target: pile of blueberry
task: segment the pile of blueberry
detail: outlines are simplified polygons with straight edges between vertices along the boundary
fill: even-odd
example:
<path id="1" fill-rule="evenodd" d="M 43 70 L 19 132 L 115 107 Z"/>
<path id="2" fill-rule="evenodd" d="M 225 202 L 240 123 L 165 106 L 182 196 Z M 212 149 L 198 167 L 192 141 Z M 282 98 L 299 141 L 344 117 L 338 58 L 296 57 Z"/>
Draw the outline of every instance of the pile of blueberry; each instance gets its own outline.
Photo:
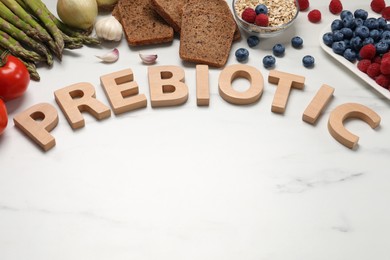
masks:
<path id="1" fill-rule="evenodd" d="M 342 11 L 340 15 L 340 19 L 335 19 L 331 25 L 331 32 L 325 33 L 322 37 L 324 44 L 332 48 L 333 52 L 344 57 L 346 59 L 353 62 L 359 59 L 359 52 L 362 47 L 368 44 L 374 44 L 378 54 L 383 54 L 389 51 L 390 45 L 390 25 L 383 17 L 377 18 L 368 18 L 368 12 L 362 9 L 358 9 L 353 13 L 347 10 Z"/>
<path id="2" fill-rule="evenodd" d="M 273 55 L 268 55 L 264 56 L 262 61 L 265 68 L 272 68 L 276 65 L 276 60 L 275 56 L 278 57 L 283 57 L 285 52 L 285 45 L 278 43 L 273 46 L 272 51 Z M 242 62 L 247 60 L 249 56 L 249 51 L 244 48 L 240 48 L 236 50 L 235 54 L 237 61 Z M 302 61 L 303 67 L 310 68 L 314 66 L 315 61 L 314 57 L 310 56 L 311 55 L 307 55 L 303 57 Z M 300 36 L 296 36 L 291 39 L 291 44 L 293 48 L 300 49 L 303 45 L 303 40 Z M 248 46 L 252 48 L 258 45 L 260 41 L 257 36 L 250 36 L 247 40 Z"/>
<path id="3" fill-rule="evenodd" d="M 342 11 L 339 19 L 334 20 L 331 25 L 331 31 L 324 34 L 322 38 L 324 43 L 328 46 L 332 48 L 333 52 L 344 57 L 346 59 L 351 62 L 358 60 L 357 64 L 357 68 L 361 71 L 365 73 L 374 80 L 379 85 L 386 89 L 390 89 L 390 25 L 383 17 L 377 18 L 369 18 L 366 10 L 358 9 L 353 13 L 346 10 Z"/>

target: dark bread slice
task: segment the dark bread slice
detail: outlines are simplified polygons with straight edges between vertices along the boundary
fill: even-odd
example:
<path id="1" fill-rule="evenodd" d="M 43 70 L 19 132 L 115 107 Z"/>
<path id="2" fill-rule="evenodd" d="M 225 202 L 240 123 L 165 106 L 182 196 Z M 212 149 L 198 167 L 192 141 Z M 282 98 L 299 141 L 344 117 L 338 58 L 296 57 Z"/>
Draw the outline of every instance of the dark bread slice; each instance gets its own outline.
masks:
<path id="1" fill-rule="evenodd" d="M 181 28 L 182 12 L 183 7 L 187 0 L 151 0 L 151 2 L 157 13 L 171 26 L 172 26 L 175 31 L 176 32 L 180 33 Z"/>
<path id="2" fill-rule="evenodd" d="M 182 59 L 184 60 L 201 64 L 205 64 L 216 67 L 223 67 L 226 63 L 230 52 L 235 28 L 235 24 L 232 20 L 228 19 L 226 15 L 220 14 L 215 16 L 215 13 L 189 8 L 185 8 L 183 12 L 179 54 Z"/>
<path id="3" fill-rule="evenodd" d="M 170 26 L 156 13 L 151 4 L 151 0 L 121 0 L 117 3 L 120 16 L 120 22 L 121 22 L 129 45 L 134 46 L 153 44 L 168 42 L 173 41 L 173 28 Z"/>
<path id="4" fill-rule="evenodd" d="M 113 9 L 111 14 L 119 21 L 120 21 L 119 5 L 117 5 L 119 4 L 115 5 L 114 9 Z"/>
<path id="5" fill-rule="evenodd" d="M 232 20 L 235 24 L 234 41 L 242 39 L 241 38 L 241 34 L 237 24 L 236 23 L 231 10 L 230 9 L 226 1 L 224 0 L 188 0 L 185 2 L 187 2 L 184 8 L 192 8 L 190 9 L 195 10 L 197 9 L 215 13 L 215 15 L 217 15 L 224 14 L 228 16 L 228 19 Z"/>

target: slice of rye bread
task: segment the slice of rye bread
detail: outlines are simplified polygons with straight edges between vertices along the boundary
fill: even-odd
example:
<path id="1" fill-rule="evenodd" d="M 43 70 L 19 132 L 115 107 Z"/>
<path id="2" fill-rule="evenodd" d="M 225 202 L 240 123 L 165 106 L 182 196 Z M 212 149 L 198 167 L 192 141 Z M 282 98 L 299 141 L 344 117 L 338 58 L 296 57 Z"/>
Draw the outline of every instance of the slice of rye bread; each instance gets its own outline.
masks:
<path id="1" fill-rule="evenodd" d="M 176 32 L 180 33 L 181 28 L 182 12 L 183 7 L 187 0 L 151 0 L 151 2 L 154 8 L 159 15 L 171 26 L 172 26 L 175 31 Z"/>
<path id="2" fill-rule="evenodd" d="M 155 44 L 173 41 L 173 28 L 166 23 L 155 11 L 152 6 L 150 0 L 120 0 L 117 5 L 118 11 L 114 10 L 114 14 L 119 11 L 120 21 L 123 27 L 128 44 L 132 46 Z"/>
<path id="3" fill-rule="evenodd" d="M 115 6 L 111 13 L 113 17 L 114 16 L 119 22 L 120 20 L 120 16 L 119 9 L 118 5 L 119 6 L 118 4 L 116 5 Z"/>
<path id="4" fill-rule="evenodd" d="M 241 34 L 237 24 L 227 3 L 225 0 L 186 0 L 187 4 L 183 7 L 186 8 L 191 8 L 191 10 L 195 10 L 197 9 L 215 13 L 215 15 L 217 15 L 224 14 L 228 16 L 228 19 L 232 20 L 235 24 L 235 30 L 233 40 L 236 41 L 241 39 Z"/>
<path id="5" fill-rule="evenodd" d="M 184 9 L 182 20 L 182 27 L 181 32 L 179 53 L 181 58 L 184 60 L 201 64 L 205 64 L 216 67 L 221 67 L 226 64 L 230 51 L 236 24 L 226 16 L 221 14 L 217 15 L 211 12 L 207 12 L 203 10 L 198 10 Z"/>

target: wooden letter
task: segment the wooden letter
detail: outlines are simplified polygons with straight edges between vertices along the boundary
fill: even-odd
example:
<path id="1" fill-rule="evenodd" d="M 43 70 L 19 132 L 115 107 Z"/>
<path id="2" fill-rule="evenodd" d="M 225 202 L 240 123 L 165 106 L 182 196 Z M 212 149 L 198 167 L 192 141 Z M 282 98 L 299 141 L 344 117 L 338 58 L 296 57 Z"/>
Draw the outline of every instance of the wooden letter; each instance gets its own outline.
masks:
<path id="1" fill-rule="evenodd" d="M 234 104 L 238 105 L 242 105 L 251 104 L 257 101 L 262 96 L 264 82 L 263 77 L 260 71 L 255 68 L 251 66 L 240 64 L 234 64 L 236 65 L 231 65 L 224 68 L 219 77 L 219 92 L 222 98 L 228 102 Z M 232 82 L 236 79 L 241 77 L 247 79 L 250 83 L 250 88 L 244 92 L 235 91 L 232 87 Z"/>
<path id="2" fill-rule="evenodd" d="M 61 89 L 55 91 L 54 93 L 56 102 L 57 102 L 68 121 L 68 122 L 73 129 L 77 129 L 83 127 L 85 123 L 84 119 L 81 113 L 85 111 L 89 113 L 97 119 L 100 120 L 110 117 L 111 113 L 110 108 L 106 106 L 95 98 L 95 89 L 91 84 L 87 83 L 77 83 Z"/>
<path id="3" fill-rule="evenodd" d="M 119 114 L 137 109 L 147 107 L 147 102 L 145 94 L 139 94 L 139 89 L 137 84 L 134 80 L 133 73 L 131 69 L 126 69 L 124 70 L 108 74 L 100 77 L 100 80 L 104 90 L 109 100 L 111 106 L 115 114 Z"/>
<path id="4" fill-rule="evenodd" d="M 320 114 L 333 96 L 334 90 L 335 89 L 325 84 L 321 86 L 321 87 L 316 94 L 308 106 L 305 110 L 303 114 L 302 120 L 310 124 L 314 124 L 317 120 L 320 115 Z"/>
<path id="5" fill-rule="evenodd" d="M 184 71 L 182 68 L 175 66 L 152 66 L 148 68 L 149 83 L 151 103 L 152 107 L 157 107 L 174 106 L 183 104 L 187 101 L 188 97 L 188 89 L 184 81 Z"/>
<path id="6" fill-rule="evenodd" d="M 209 84 L 209 69 L 208 65 L 196 65 L 196 85 L 197 105 L 200 106 L 208 106 L 209 104 L 210 97 Z"/>
<path id="7" fill-rule="evenodd" d="M 20 129 L 30 138 L 36 143 L 45 151 L 47 151 L 54 147 L 56 143 L 54 138 L 49 132 L 57 126 L 58 122 L 58 117 L 57 110 L 51 105 L 47 103 L 41 103 L 33 106 L 15 116 L 13 120 L 16 127 Z"/>
<path id="8" fill-rule="evenodd" d="M 341 105 L 337 107 L 331 112 L 328 123 L 328 129 L 330 133 L 337 141 L 351 149 L 353 149 L 358 144 L 359 137 L 355 135 L 350 132 L 344 127 L 343 122 L 347 119 L 354 118 L 362 120 L 371 126 L 373 129 L 379 126 L 381 119 L 378 114 L 369 108 L 363 105 L 355 103 L 347 103 Z"/>
<path id="9" fill-rule="evenodd" d="M 297 75 L 287 73 L 274 70 L 271 70 L 269 74 L 268 81 L 273 84 L 278 84 L 274 97 L 272 105 L 271 111 L 277 113 L 284 113 L 289 95 L 291 87 L 298 89 L 303 89 L 304 87 L 305 77 Z"/>

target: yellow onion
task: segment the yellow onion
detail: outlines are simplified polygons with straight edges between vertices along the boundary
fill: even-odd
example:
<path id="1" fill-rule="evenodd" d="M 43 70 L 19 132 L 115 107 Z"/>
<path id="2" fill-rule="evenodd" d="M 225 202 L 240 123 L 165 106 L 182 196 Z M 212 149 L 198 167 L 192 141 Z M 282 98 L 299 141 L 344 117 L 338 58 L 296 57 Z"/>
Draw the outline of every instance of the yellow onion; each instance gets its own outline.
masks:
<path id="1" fill-rule="evenodd" d="M 57 11 L 58 15 L 62 21 L 66 24 L 75 28 L 86 30 L 91 28 L 93 26 L 98 13 L 98 9 L 96 0 L 58 0 L 57 5 Z"/>
<path id="2" fill-rule="evenodd" d="M 96 0 L 98 7 L 99 10 L 104 11 L 110 11 L 114 8 L 115 4 L 119 1 L 117 0 Z"/>

